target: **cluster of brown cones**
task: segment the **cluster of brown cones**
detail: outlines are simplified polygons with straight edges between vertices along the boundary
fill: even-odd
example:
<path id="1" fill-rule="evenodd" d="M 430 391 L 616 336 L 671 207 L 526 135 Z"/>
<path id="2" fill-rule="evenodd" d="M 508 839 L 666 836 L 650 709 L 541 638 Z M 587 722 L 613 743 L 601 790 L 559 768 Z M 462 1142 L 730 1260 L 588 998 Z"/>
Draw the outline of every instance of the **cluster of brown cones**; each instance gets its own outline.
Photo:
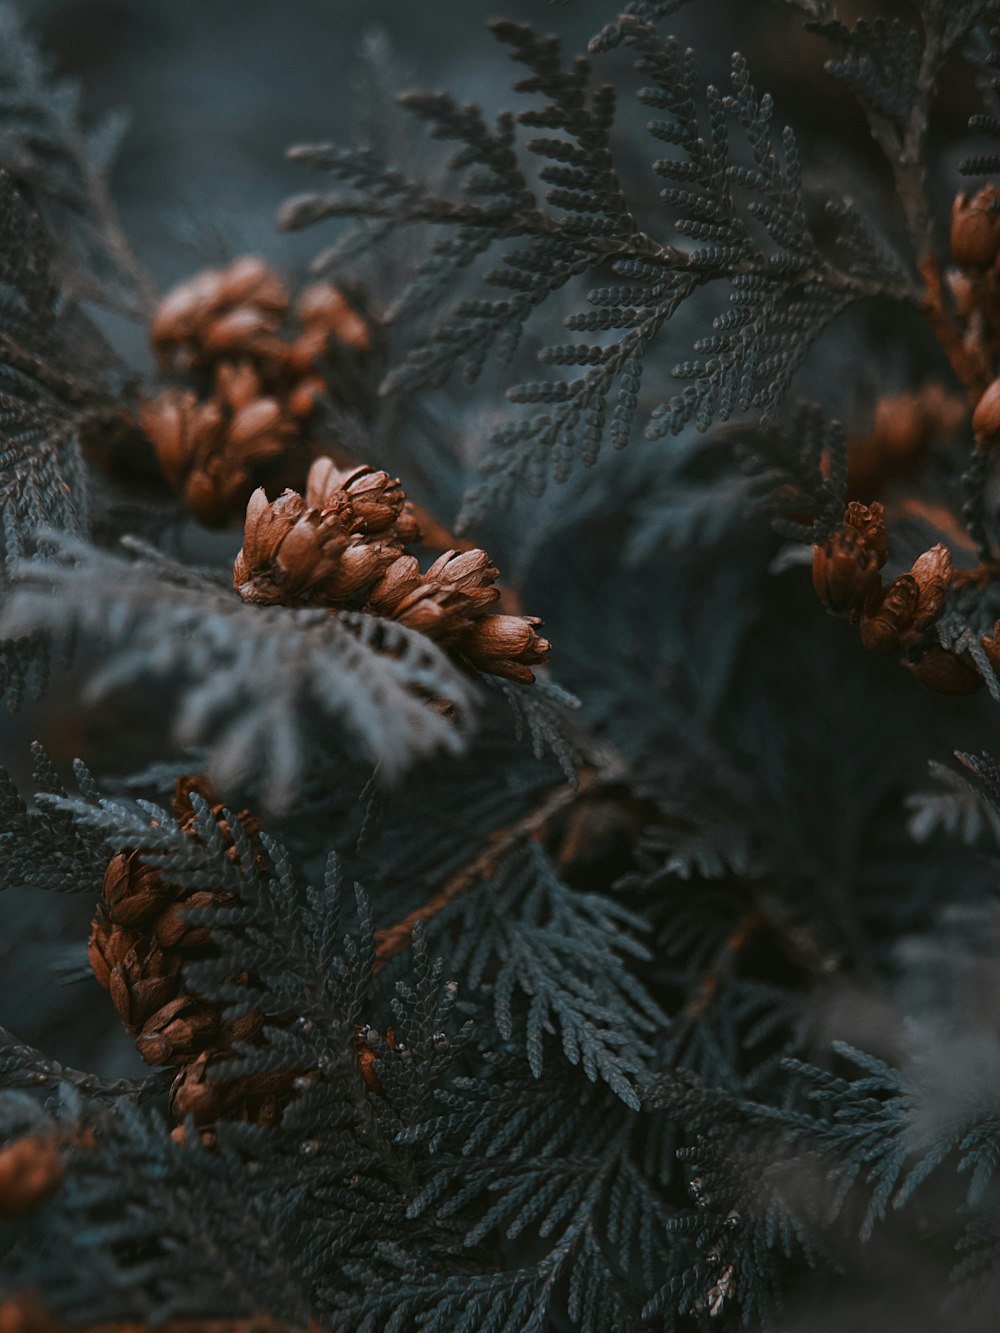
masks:
<path id="1" fill-rule="evenodd" d="M 329 458 L 320 458 L 310 468 L 305 496 L 289 490 L 270 502 L 262 488 L 254 492 L 247 508 L 243 546 L 234 564 L 233 585 L 245 602 L 338 608 L 354 606 L 423 633 L 473 669 L 525 683 L 535 680 L 530 667 L 546 660 L 551 647 L 536 631 L 541 622 L 534 617 L 490 613 L 501 594 L 494 585 L 500 574 L 484 550 L 446 551 L 424 571 L 404 546 L 419 540 L 419 527 L 398 480 L 364 466 L 340 471 Z"/>
<path id="2" fill-rule="evenodd" d="M 211 890 L 183 890 L 165 881 L 162 872 L 144 863 L 138 853 L 120 853 L 111 860 L 105 875 L 101 906 L 93 924 L 88 953 L 92 969 L 100 984 L 107 989 L 123 1023 L 147 1064 L 177 1068 L 169 1099 L 170 1110 L 180 1123 L 191 1117 L 201 1127 L 222 1119 L 274 1123 L 281 1117 L 281 1099 L 291 1091 L 295 1076 L 284 1071 L 226 1080 L 213 1076 L 213 1068 L 232 1054 L 234 1042 L 252 1043 L 262 1030 L 263 1016 L 252 1011 L 230 1021 L 223 1016 L 224 1005 L 207 1001 L 191 988 L 184 970 L 187 963 L 216 956 L 209 926 L 192 924 L 185 916 L 192 909 L 233 906 L 235 899 Z M 211 791 L 203 780 L 180 779 L 172 808 L 185 834 L 198 839 L 192 791 L 211 801 Z M 229 856 L 236 857 L 235 844 L 221 804 L 211 806 Z M 244 811 L 237 818 L 256 850 L 259 823 Z M 247 976 L 233 979 L 246 985 Z"/>
<path id="3" fill-rule="evenodd" d="M 866 649 L 881 654 L 911 653 L 904 663 L 926 686 L 948 695 L 972 694 L 983 682 L 972 661 L 935 643 L 925 644 L 925 633 L 941 615 L 954 572 L 949 550 L 939 543 L 918 557 L 911 569 L 883 586 L 880 572 L 888 557 L 888 541 L 882 504 L 874 501 L 869 507 L 852 501 L 846 510 L 843 527 L 824 544 L 813 546 L 813 583 L 818 596 L 831 611 L 859 624 L 861 641 Z"/>
<path id="4" fill-rule="evenodd" d="M 152 443 L 165 478 L 199 521 L 217 527 L 240 517 L 260 466 L 302 447 L 303 430 L 329 385 L 320 369 L 333 352 L 360 362 L 372 351 L 372 329 L 337 289 L 325 281 L 307 285 L 293 305 L 280 277 L 257 257 L 244 257 L 223 270 L 206 270 L 178 286 L 162 300 L 151 327 L 151 342 L 162 369 L 185 379 L 185 387 L 167 388 L 140 406 L 140 425 Z"/>

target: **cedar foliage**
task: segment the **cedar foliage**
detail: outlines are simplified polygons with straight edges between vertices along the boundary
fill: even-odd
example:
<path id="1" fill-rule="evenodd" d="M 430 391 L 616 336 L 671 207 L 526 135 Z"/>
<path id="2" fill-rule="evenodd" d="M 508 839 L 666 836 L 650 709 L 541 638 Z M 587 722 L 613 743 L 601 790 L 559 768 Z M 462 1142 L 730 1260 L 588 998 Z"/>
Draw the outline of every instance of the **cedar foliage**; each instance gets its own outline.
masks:
<path id="1" fill-rule="evenodd" d="M 1000 378 L 1000 6 L 993 0 L 924 0 L 839 15 L 832 0 L 759 6 L 761 27 L 782 37 L 776 101 L 757 87 L 752 50 L 712 82 L 679 35 L 686 0 L 630 0 L 577 56 L 526 24 L 490 25 L 516 66 L 516 108 L 495 118 L 444 93 L 403 93 L 374 142 L 293 147 L 323 185 L 286 203 L 279 222 L 325 237 L 299 304 L 253 259 L 203 275 L 164 300 L 129 250 L 107 188 L 110 130 L 86 129 L 7 9 L 0 75 L 0 682 L 9 709 L 60 696 L 63 720 L 28 757 L 12 742 L 0 783 L 0 883 L 12 905 L 0 1035 L 0 1324 L 4 1329 L 403 1330 L 992 1329 L 1000 1267 L 999 765 L 989 754 L 1000 692 Z M 125 366 L 98 333 L 98 300 L 153 326 L 156 371 Z M 296 594 L 255 606 L 245 589 L 277 570 Z M 450 154 L 421 159 L 404 124 L 406 113 Z M 828 126 L 805 102 L 826 98 L 840 139 L 832 167 Z M 226 531 L 210 545 L 189 513 Z"/>

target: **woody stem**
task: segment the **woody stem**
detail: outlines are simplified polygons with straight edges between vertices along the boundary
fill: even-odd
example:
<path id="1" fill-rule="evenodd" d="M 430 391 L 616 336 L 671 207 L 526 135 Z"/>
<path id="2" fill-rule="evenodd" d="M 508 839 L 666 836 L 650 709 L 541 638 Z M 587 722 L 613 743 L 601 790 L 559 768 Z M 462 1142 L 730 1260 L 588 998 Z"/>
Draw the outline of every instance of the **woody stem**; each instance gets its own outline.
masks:
<path id="1" fill-rule="evenodd" d="M 923 311 L 948 358 L 954 372 L 965 388 L 970 405 L 975 406 L 988 385 L 987 377 L 966 349 L 959 331 L 947 307 L 939 266 L 934 255 L 928 252 L 919 263 L 919 270 L 924 283 Z"/>
<path id="2" fill-rule="evenodd" d="M 390 961 L 404 951 L 412 942 L 414 927 L 431 919 L 450 903 L 474 886 L 490 878 L 508 854 L 524 843 L 544 839 L 557 816 L 578 799 L 596 783 L 600 775 L 595 767 L 587 767 L 580 772 L 576 785 L 565 782 L 549 792 L 542 801 L 513 823 L 492 833 L 486 847 L 471 861 L 451 876 L 439 893 L 395 924 L 375 932 L 376 975 Z"/>

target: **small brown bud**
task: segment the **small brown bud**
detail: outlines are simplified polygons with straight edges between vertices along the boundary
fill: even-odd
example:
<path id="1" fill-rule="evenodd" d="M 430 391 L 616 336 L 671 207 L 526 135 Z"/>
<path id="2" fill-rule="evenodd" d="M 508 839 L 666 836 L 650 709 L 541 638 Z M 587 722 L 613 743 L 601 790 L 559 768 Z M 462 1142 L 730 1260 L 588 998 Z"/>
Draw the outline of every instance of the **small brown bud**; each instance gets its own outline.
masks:
<path id="1" fill-rule="evenodd" d="M 392 544 L 355 539 L 340 552 L 335 568 L 317 586 L 317 592 L 334 603 L 349 599 L 376 581 L 398 556 L 398 548 Z"/>
<path id="2" fill-rule="evenodd" d="M 306 330 L 285 347 L 284 360 L 288 372 L 296 376 L 305 376 L 315 369 L 317 363 L 323 356 L 326 349 L 327 336 L 323 329 L 317 325 Z"/>
<path id="3" fill-rule="evenodd" d="M 499 600 L 499 590 L 492 586 L 499 577 L 499 571 L 484 550 L 474 548 L 460 554 L 453 550 L 447 551 L 437 558 L 423 576 L 426 582 L 440 584 L 443 588 L 462 593 L 466 601 L 466 612 L 472 618 L 478 617 Z"/>
<path id="4" fill-rule="evenodd" d="M 142 428 L 153 445 L 165 478 L 175 491 L 181 492 L 188 476 L 202 458 L 219 446 L 223 415 L 221 404 L 213 400 L 199 402 L 194 393 L 171 390 L 163 392 L 141 406 L 139 415 Z"/>
<path id="5" fill-rule="evenodd" d="M 25 1216 L 54 1192 L 63 1176 L 58 1141 L 50 1135 L 20 1138 L 0 1149 L 0 1219 L 9 1220 Z"/>
<path id="6" fill-rule="evenodd" d="M 136 1038 L 136 1048 L 140 1056 L 146 1063 L 154 1066 L 184 1064 L 206 1050 L 219 1044 L 221 1037 L 221 1025 L 218 1013 L 212 1008 L 188 995 L 178 995 L 149 1018 Z"/>
<path id="7" fill-rule="evenodd" d="M 277 360 L 284 359 L 284 346 L 275 335 L 275 325 L 273 319 L 257 308 L 250 306 L 241 306 L 206 322 L 200 337 L 201 348 L 206 356 L 213 358 L 236 354 L 242 354 L 264 359 Z"/>
<path id="8" fill-rule="evenodd" d="M 501 615 L 490 615 L 476 620 L 461 640 L 461 650 L 473 665 L 484 671 L 524 683 L 533 683 L 534 677 L 528 666 L 546 661 L 550 652 L 550 644 L 536 633 L 535 627 L 542 623 L 538 618 Z"/>
<path id="9" fill-rule="evenodd" d="M 904 643 L 903 636 L 911 626 L 919 604 L 920 594 L 916 580 L 909 574 L 905 574 L 890 582 L 876 606 L 862 614 L 860 631 L 862 643 L 867 650 L 882 654 L 892 654 L 900 651 Z"/>
<path id="10" fill-rule="evenodd" d="M 962 269 L 985 270 L 991 266 L 1000 247 L 1000 214 L 993 206 L 1000 196 L 996 187 L 987 184 L 972 199 L 960 192 L 953 202 L 951 226 L 951 249 L 955 261 Z"/>
<path id="11" fill-rule="evenodd" d="M 228 457 L 237 457 L 249 463 L 254 463 L 276 455 L 283 450 L 291 425 L 285 418 L 280 404 L 275 398 L 261 397 L 243 406 L 235 414 L 226 433 L 225 452 Z"/>
<path id="12" fill-rule="evenodd" d="M 877 605 L 866 608 L 861 620 L 861 637 L 865 648 L 880 653 L 893 653 L 916 642 L 920 635 L 940 617 L 953 572 L 950 551 L 940 543 L 917 558 L 910 571 L 891 582 Z"/>
<path id="13" fill-rule="evenodd" d="M 289 307 L 289 296 L 279 276 L 259 256 L 245 256 L 236 260 L 220 274 L 220 301 L 229 304 L 252 304 L 274 315 L 282 315 Z"/>
<path id="14" fill-rule="evenodd" d="M 294 418 L 303 419 L 309 417 L 313 412 L 319 399 L 323 397 L 326 392 L 326 383 L 320 376 L 312 375 L 304 378 L 295 386 L 288 398 L 287 403 L 288 410 Z"/>
<path id="15" fill-rule="evenodd" d="M 884 521 L 884 505 L 875 501 L 869 506 L 852 501 L 845 512 L 845 526 L 852 528 L 857 532 L 865 548 L 874 555 L 879 570 L 884 565 L 888 557 L 888 543 L 887 532 Z"/>
<path id="16" fill-rule="evenodd" d="M 348 470 L 339 470 L 330 458 L 318 458 L 311 466 L 307 482 L 306 504 L 321 510 L 349 508 L 349 516 L 346 521 L 351 531 L 369 534 L 385 533 L 394 526 L 404 508 L 405 495 L 398 480 L 390 478 L 387 473 L 363 466 Z"/>
<path id="17" fill-rule="evenodd" d="M 367 323 L 348 303 L 342 293 L 330 283 L 317 281 L 304 289 L 296 305 L 296 312 L 302 324 L 307 328 L 319 328 L 345 345 L 357 351 L 365 352 L 371 349 L 371 335 Z"/>
<path id="18" fill-rule="evenodd" d="M 391 616 L 406 597 L 410 595 L 423 584 L 423 580 L 416 557 L 406 554 L 398 556 L 388 567 L 380 579 L 370 591 L 368 600 L 370 608 L 379 615 Z"/>
<path id="19" fill-rule="evenodd" d="M 836 533 L 823 545 L 813 545 L 812 575 L 814 588 L 822 603 L 836 614 L 847 615 L 853 621 L 857 620 L 863 608 L 877 597 L 880 586 L 878 559 L 854 527 L 845 527 L 842 531 Z"/>
<path id="20" fill-rule="evenodd" d="M 217 396 L 221 397 L 235 412 L 263 396 L 263 386 L 260 376 L 252 363 L 248 359 L 232 362 L 220 362 L 215 371 L 215 388 Z"/>
<path id="21" fill-rule="evenodd" d="M 111 860 L 105 874 L 103 890 L 104 903 L 109 919 L 117 925 L 137 928 L 155 917 L 173 895 L 173 891 L 165 885 L 159 872 L 140 861 L 137 853 L 119 853 Z"/>
<path id="22" fill-rule="evenodd" d="M 88 958 L 96 979 L 103 988 L 109 989 L 111 973 L 122 961 L 141 938 L 137 933 L 113 925 L 104 917 L 100 917 L 93 922 L 88 948 Z"/>
<path id="23" fill-rule="evenodd" d="M 219 894 L 209 890 L 200 890 L 190 894 L 185 898 L 172 904 L 159 914 L 154 927 L 156 938 L 163 949 L 189 950 L 202 948 L 211 942 L 211 931 L 208 925 L 193 925 L 188 919 L 189 911 L 222 905 Z"/>
<path id="24" fill-rule="evenodd" d="M 964 696 L 973 693 L 982 686 L 983 680 L 969 658 L 949 651 L 939 644 L 933 644 L 914 661 L 909 661 L 904 664 L 926 686 L 939 693 L 952 696 Z"/>
<path id="25" fill-rule="evenodd" d="M 918 634 L 939 618 L 943 609 L 944 602 L 953 574 L 953 569 L 950 551 L 940 542 L 919 556 L 912 566 L 910 572 L 919 589 L 919 603 L 912 627 L 914 635 Z"/>
<path id="26" fill-rule="evenodd" d="M 206 270 L 174 288 L 160 301 L 150 329 L 151 342 L 156 349 L 161 351 L 192 338 L 199 322 L 220 300 L 222 285 L 221 274 L 215 270 Z"/>

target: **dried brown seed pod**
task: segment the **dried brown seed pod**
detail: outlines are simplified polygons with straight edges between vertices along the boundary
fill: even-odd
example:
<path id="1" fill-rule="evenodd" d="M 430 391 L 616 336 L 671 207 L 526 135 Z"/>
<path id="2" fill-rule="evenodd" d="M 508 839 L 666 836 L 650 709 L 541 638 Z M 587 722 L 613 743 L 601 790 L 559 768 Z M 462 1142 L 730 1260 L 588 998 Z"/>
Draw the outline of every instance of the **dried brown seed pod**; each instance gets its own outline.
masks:
<path id="1" fill-rule="evenodd" d="M 217 1006 L 210 1006 L 198 998 L 182 993 L 169 1001 L 147 1019 L 135 1039 L 136 1048 L 141 1058 L 148 1064 L 156 1066 L 185 1064 L 201 1053 L 222 1045 L 222 1027 Z"/>
<path id="2" fill-rule="evenodd" d="M 298 419 L 305 419 L 313 413 L 319 400 L 327 393 L 327 387 L 325 382 L 319 375 L 307 375 L 296 384 L 289 395 L 287 401 L 287 409 L 292 416 Z"/>
<path id="3" fill-rule="evenodd" d="M 847 527 L 831 537 L 824 545 L 813 545 L 812 575 L 814 588 L 822 603 L 836 614 L 846 615 L 853 621 L 857 620 L 865 606 L 877 598 L 880 590 L 879 565 L 877 557 L 854 527 Z"/>
<path id="4" fill-rule="evenodd" d="M 244 345 L 248 336 L 248 320 L 234 326 L 223 323 L 239 307 L 253 312 L 260 334 L 277 329 L 277 323 L 288 307 L 288 295 L 279 277 L 259 257 L 249 256 L 237 260 L 225 270 L 206 270 L 185 281 L 166 295 L 159 305 L 150 330 L 151 343 L 162 360 L 168 360 L 178 349 L 188 347 L 190 356 L 204 355 L 207 350 L 217 355 L 223 346 Z M 208 336 L 214 339 L 212 348 L 205 347 Z M 238 330 L 242 327 L 243 343 L 239 343 Z"/>
<path id="5" fill-rule="evenodd" d="M 417 557 L 407 554 L 401 554 L 388 566 L 380 579 L 369 592 L 368 601 L 369 606 L 375 613 L 391 617 L 404 600 L 424 584 Z"/>
<path id="6" fill-rule="evenodd" d="M 165 478 L 176 492 L 182 493 L 189 475 L 202 460 L 221 447 L 224 416 L 222 405 L 214 399 L 200 402 L 194 393 L 168 389 L 140 406 L 139 417 L 143 431 L 152 443 Z"/>
<path id="7" fill-rule="evenodd" d="M 951 224 L 951 249 L 955 261 L 962 269 L 985 270 L 992 265 L 1000 247 L 1000 212 L 996 211 L 995 205 L 1000 202 L 1000 191 L 988 184 L 971 197 L 960 192 L 953 201 Z"/>
<path id="8" fill-rule="evenodd" d="M 501 615 L 490 615 L 476 620 L 461 640 L 461 650 L 473 665 L 481 670 L 527 684 L 535 680 L 529 667 L 546 661 L 550 653 L 550 644 L 538 635 L 535 628 L 543 623 L 538 618 Z"/>
<path id="9" fill-rule="evenodd" d="M 93 921 L 88 948 L 88 959 L 95 976 L 101 986 L 106 989 L 110 988 L 112 974 L 142 937 L 139 933 L 116 926 L 112 927 L 106 913 Z"/>
<path id="10" fill-rule="evenodd" d="M 861 636 L 864 646 L 874 652 L 893 653 L 916 642 L 920 636 L 941 614 L 953 572 L 950 551 L 940 543 L 917 558 L 910 571 L 890 583 L 877 604 L 869 604 L 861 617 Z"/>
<path id="11" fill-rule="evenodd" d="M 910 573 L 916 582 L 919 590 L 919 602 L 912 626 L 913 635 L 918 634 L 939 618 L 943 609 L 944 601 L 953 576 L 953 568 L 950 550 L 939 543 L 918 557 L 911 567 Z"/>
<path id="12" fill-rule="evenodd" d="M 884 506 L 878 502 L 867 505 L 852 501 L 845 511 L 845 526 L 851 528 L 857 532 L 865 549 L 872 553 L 880 570 L 888 558 L 888 540 L 884 517 Z"/>
<path id="13" fill-rule="evenodd" d="M 904 664 L 926 686 L 939 693 L 952 696 L 965 696 L 973 693 L 984 684 L 982 678 L 972 662 L 967 656 L 954 653 L 937 644 L 933 644 L 914 661 L 908 661 Z"/>
<path id="14" fill-rule="evenodd" d="M 251 497 L 247 507 L 243 546 L 234 565 L 234 587 L 244 600 L 266 605 L 298 600 L 317 588 L 335 572 L 339 558 L 349 543 L 349 537 L 332 516 L 326 517 L 318 510 L 308 508 L 300 495 L 288 490 L 271 503 L 260 487 Z"/>
<path id="15" fill-rule="evenodd" d="M 335 510 L 344 514 L 344 524 L 353 532 L 392 535 L 402 542 L 418 539 L 419 532 L 415 519 L 407 510 L 405 494 L 398 479 L 366 466 L 360 466 L 350 469 L 339 469 L 331 458 L 321 457 L 314 461 L 309 471 L 305 498 L 308 505 L 324 511 Z"/>
<path id="16" fill-rule="evenodd" d="M 318 329 L 335 338 L 341 343 L 359 352 L 368 352 L 372 344 L 371 334 L 368 324 L 350 305 L 342 293 L 330 283 L 321 281 L 310 284 L 303 290 L 296 304 L 296 313 L 301 323 L 308 329 Z"/>
<path id="17" fill-rule="evenodd" d="M 143 863 L 136 852 L 117 854 L 110 862 L 104 877 L 103 896 L 106 913 L 110 921 L 117 925 L 136 929 L 153 919 L 173 896 L 173 890 L 164 884 L 160 872 Z"/>
<path id="18" fill-rule="evenodd" d="M 437 558 L 423 576 L 425 582 L 439 585 L 444 591 L 461 593 L 463 601 L 463 610 L 468 617 L 474 619 L 480 617 L 499 600 L 500 592 L 494 585 L 499 576 L 499 571 L 484 550 L 475 548 L 461 553 L 450 549 Z"/>
<path id="19" fill-rule="evenodd" d="M 898 653 L 904 645 L 904 636 L 911 627 L 919 605 L 920 593 L 916 580 L 909 574 L 904 574 L 890 583 L 875 606 L 862 613 L 860 631 L 862 643 L 867 650 L 882 654 Z"/>
<path id="20" fill-rule="evenodd" d="M 224 361 L 219 363 L 215 370 L 215 395 L 225 401 L 234 411 L 246 406 L 255 400 L 265 396 L 262 380 L 258 370 L 248 358 L 234 361 Z"/>
<path id="21" fill-rule="evenodd" d="M 199 347 L 202 355 L 210 360 L 237 355 L 250 357 L 267 362 L 279 363 L 284 360 L 285 346 L 277 335 L 277 325 L 272 316 L 252 306 L 239 307 L 205 321 L 199 332 Z"/>

